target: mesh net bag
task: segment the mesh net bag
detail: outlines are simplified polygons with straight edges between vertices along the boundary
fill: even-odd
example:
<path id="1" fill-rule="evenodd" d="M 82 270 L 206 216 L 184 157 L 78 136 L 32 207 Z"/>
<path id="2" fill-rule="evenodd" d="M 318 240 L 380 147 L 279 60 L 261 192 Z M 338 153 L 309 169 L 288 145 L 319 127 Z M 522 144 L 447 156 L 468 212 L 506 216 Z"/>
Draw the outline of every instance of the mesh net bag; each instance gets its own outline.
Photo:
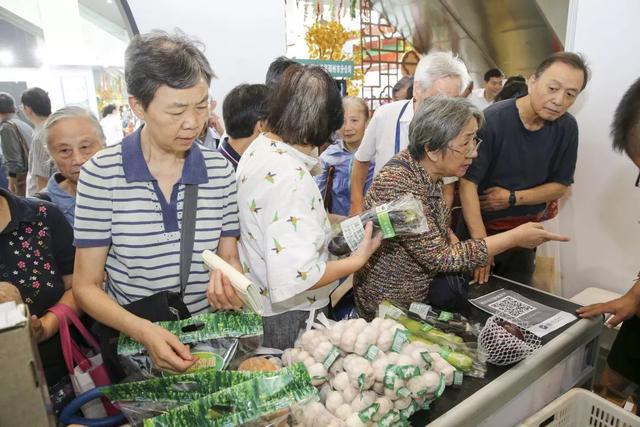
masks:
<path id="1" fill-rule="evenodd" d="M 505 313 L 500 313 L 489 318 L 478 336 L 478 343 L 480 347 L 487 354 L 487 362 L 500 366 L 513 364 L 527 357 L 534 351 L 540 347 L 542 343 L 540 338 L 534 334 L 526 330 L 529 325 L 524 322 Z"/>

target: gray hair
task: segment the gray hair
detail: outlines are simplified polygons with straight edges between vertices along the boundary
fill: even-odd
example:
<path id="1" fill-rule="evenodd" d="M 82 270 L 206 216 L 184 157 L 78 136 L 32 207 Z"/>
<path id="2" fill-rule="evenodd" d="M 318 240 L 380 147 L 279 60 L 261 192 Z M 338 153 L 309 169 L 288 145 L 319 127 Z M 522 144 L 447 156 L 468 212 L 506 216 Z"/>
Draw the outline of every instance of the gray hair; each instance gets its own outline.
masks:
<path id="1" fill-rule="evenodd" d="M 460 93 L 467 86 L 470 79 L 466 66 L 463 61 L 458 57 L 449 51 L 447 52 L 436 52 L 430 53 L 422 58 L 419 62 L 416 69 L 414 77 L 414 93 L 428 90 L 437 80 L 447 77 L 459 77 L 461 81 Z"/>
<path id="2" fill-rule="evenodd" d="M 97 118 L 89 111 L 81 107 L 75 106 L 67 106 L 57 110 L 50 115 L 44 123 L 41 130 L 38 132 L 37 137 L 41 139 L 44 143 L 45 148 L 47 148 L 49 141 L 49 133 L 51 128 L 57 123 L 63 120 L 71 118 L 85 118 L 93 125 L 96 135 L 104 147 L 106 144 L 106 139 L 102 128 Z"/>
<path id="3" fill-rule="evenodd" d="M 193 87 L 203 78 L 209 86 L 214 75 L 209 63 L 202 50 L 201 45 L 180 32 L 173 34 L 161 31 L 154 31 L 149 33 L 135 36 L 130 42 L 125 52 L 125 78 L 128 93 L 140 101 L 145 109 L 146 109 L 153 99 L 158 88 L 164 85 L 177 89 L 184 89 Z"/>
<path id="4" fill-rule="evenodd" d="M 480 129 L 484 124 L 484 117 L 482 112 L 468 100 L 464 98 L 455 97 L 433 96 L 424 100 L 415 114 L 410 124 L 409 131 L 409 144 L 408 149 L 412 157 L 416 160 L 422 160 L 428 152 L 443 150 L 448 146 L 449 142 L 457 137 L 471 118 L 475 118 Z"/>

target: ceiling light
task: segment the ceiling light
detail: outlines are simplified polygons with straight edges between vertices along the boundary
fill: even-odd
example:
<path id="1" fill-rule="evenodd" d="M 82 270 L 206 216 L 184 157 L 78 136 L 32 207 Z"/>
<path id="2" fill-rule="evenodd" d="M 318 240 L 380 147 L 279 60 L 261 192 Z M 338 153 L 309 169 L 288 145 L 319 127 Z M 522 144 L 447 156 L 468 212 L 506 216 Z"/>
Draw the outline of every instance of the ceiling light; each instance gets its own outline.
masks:
<path id="1" fill-rule="evenodd" d="M 1 50 L 0 53 L 0 64 L 7 66 L 12 65 L 14 62 L 14 57 L 13 53 L 9 50 Z"/>

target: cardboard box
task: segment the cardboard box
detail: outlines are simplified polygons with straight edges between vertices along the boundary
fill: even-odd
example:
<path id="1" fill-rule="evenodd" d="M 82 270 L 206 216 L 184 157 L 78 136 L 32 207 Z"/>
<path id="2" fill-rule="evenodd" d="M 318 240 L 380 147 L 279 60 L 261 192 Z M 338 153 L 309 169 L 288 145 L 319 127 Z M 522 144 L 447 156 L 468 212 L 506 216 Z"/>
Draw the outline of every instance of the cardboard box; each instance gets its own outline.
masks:
<path id="1" fill-rule="evenodd" d="M 0 391 L 0 426 L 55 426 L 55 420 L 52 414 L 48 390 L 37 346 L 32 336 L 28 320 L 7 329 L 0 330 L 0 363 L 2 375 L 2 387 Z M 19 305 L 26 319 L 30 319 L 26 305 Z"/>

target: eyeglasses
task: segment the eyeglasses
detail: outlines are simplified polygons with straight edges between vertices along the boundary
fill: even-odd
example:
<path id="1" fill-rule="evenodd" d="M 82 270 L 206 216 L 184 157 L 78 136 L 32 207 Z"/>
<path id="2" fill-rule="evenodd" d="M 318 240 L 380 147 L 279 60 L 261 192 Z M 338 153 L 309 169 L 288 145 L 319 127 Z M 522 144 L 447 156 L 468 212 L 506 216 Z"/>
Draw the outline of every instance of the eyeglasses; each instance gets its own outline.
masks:
<path id="1" fill-rule="evenodd" d="M 476 136 L 472 138 L 474 143 L 466 152 L 449 146 L 446 147 L 452 151 L 453 151 L 463 155 L 466 158 L 472 158 L 474 154 L 478 151 L 479 147 L 483 141 L 478 137 Z"/>
<path id="2" fill-rule="evenodd" d="M 635 187 L 640 187 L 640 171 L 638 175 L 638 176 L 635 182 Z"/>

